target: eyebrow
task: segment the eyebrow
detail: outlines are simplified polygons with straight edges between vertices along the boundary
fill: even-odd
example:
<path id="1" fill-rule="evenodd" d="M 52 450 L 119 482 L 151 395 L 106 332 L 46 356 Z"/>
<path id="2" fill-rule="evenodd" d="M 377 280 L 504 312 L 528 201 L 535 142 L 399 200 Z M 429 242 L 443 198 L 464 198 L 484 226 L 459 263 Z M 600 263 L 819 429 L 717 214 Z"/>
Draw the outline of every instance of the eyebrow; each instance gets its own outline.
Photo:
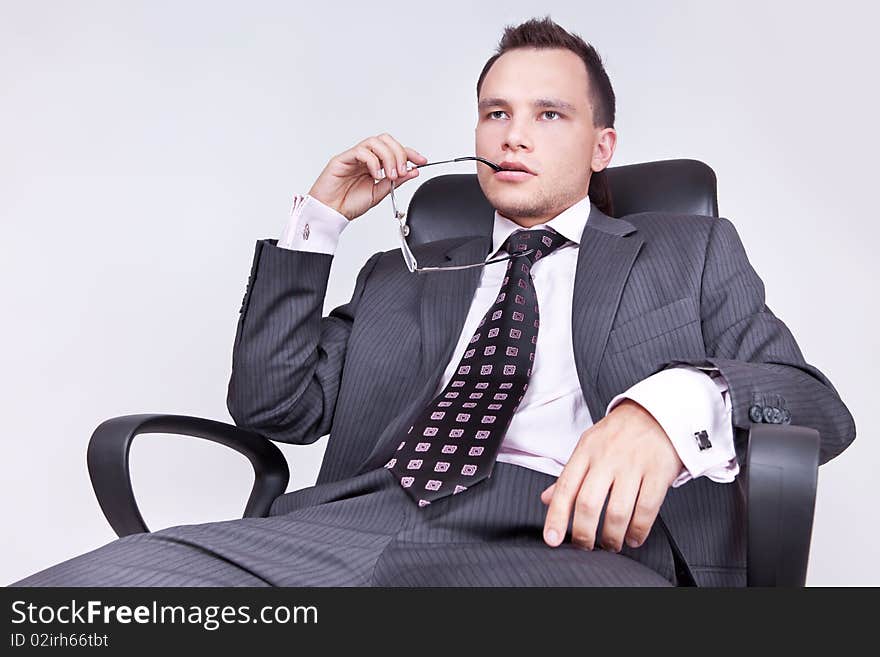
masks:
<path id="1" fill-rule="evenodd" d="M 555 108 L 564 109 L 571 112 L 575 112 L 576 108 L 572 104 L 560 99 L 550 98 L 540 98 L 532 101 L 532 106 L 536 108 Z M 492 106 L 500 106 L 509 107 L 510 103 L 505 99 L 498 97 L 489 97 L 478 102 L 478 109 L 485 109 Z"/>

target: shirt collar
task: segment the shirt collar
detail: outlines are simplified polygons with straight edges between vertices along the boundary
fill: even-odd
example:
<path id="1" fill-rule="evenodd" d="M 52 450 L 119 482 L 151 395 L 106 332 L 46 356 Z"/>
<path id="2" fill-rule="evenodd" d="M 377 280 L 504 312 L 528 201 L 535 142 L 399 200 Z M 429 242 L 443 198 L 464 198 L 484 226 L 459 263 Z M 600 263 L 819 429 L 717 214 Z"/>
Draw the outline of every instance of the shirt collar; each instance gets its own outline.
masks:
<path id="1" fill-rule="evenodd" d="M 579 245 L 581 238 L 591 210 L 591 202 L 588 195 L 545 223 L 533 227 L 532 229 L 551 228 L 564 237 Z M 502 215 L 496 209 L 494 218 L 492 253 L 486 259 L 496 257 L 498 252 L 512 233 L 524 228 L 518 224 Z"/>

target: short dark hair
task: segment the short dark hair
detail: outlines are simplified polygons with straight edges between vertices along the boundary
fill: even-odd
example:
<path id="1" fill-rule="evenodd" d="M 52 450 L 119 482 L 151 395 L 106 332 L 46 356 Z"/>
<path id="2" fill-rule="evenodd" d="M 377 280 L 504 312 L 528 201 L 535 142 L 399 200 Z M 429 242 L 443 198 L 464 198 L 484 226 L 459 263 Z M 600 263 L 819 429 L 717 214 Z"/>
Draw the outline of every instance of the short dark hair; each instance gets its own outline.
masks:
<path id="1" fill-rule="evenodd" d="M 600 128 L 614 128 L 616 101 L 613 88 L 600 56 L 593 46 L 583 40 L 579 35 L 568 32 L 547 15 L 542 19 L 533 18 L 515 26 L 507 25 L 495 52 L 485 64 L 477 82 L 476 88 L 478 100 L 484 78 L 497 59 L 510 50 L 524 48 L 547 49 L 567 49 L 578 55 L 584 63 L 588 74 L 589 86 L 589 99 L 593 107 L 593 125 Z M 604 170 L 592 173 L 589 192 L 591 200 L 604 212 L 610 215 L 613 210 L 610 192 Z"/>

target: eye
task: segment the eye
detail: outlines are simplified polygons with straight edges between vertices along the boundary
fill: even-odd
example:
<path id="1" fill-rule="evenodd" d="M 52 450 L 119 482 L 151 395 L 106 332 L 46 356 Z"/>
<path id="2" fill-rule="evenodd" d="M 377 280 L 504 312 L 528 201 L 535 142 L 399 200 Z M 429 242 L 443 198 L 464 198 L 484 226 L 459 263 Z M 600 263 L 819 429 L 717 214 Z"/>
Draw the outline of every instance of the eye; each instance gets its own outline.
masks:
<path id="1" fill-rule="evenodd" d="M 562 117 L 559 112 L 552 110 L 548 110 L 541 113 L 544 115 L 554 115 L 555 118 L 551 118 L 550 121 L 555 121 Z M 496 110 L 488 113 L 487 115 L 490 119 L 499 118 L 494 115 L 505 114 L 504 110 Z"/>

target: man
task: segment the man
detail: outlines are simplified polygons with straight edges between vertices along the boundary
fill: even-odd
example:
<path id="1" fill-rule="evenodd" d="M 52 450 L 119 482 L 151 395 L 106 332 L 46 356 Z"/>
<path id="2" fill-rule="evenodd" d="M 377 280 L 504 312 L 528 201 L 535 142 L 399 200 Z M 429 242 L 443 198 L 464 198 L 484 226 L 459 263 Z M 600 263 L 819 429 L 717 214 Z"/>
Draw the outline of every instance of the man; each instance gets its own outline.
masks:
<path id="1" fill-rule="evenodd" d="M 182 526 L 123 538 L 23 579 L 18 585 L 668 585 L 678 583 L 673 542 L 653 525 L 663 517 L 699 585 L 745 584 L 743 492 L 738 475 L 745 449 L 734 433 L 758 421 L 792 422 L 819 430 L 823 464 L 855 440 L 854 421 L 827 378 L 804 360 L 792 334 L 765 306 L 763 284 L 749 264 L 733 225 L 726 219 L 653 213 L 613 219 L 600 182 L 616 146 L 613 90 L 594 49 L 546 18 L 508 29 L 477 83 L 476 155 L 521 171 L 497 173 L 478 165 L 478 183 L 496 211 L 492 237 L 448 239 L 414 247 L 420 266 L 456 266 L 506 259 L 504 263 L 417 275 L 408 271 L 398 250 L 373 254 L 358 275 L 351 301 L 320 317 L 336 241 L 345 226 L 381 201 L 391 189 L 420 175 L 406 165 L 428 160 L 387 134 L 369 138 L 331 159 L 307 195 L 298 197 L 282 239 L 258 241 L 235 340 L 227 406 L 236 423 L 279 441 L 304 444 L 331 434 L 317 485 L 278 497 L 268 517 Z"/>

